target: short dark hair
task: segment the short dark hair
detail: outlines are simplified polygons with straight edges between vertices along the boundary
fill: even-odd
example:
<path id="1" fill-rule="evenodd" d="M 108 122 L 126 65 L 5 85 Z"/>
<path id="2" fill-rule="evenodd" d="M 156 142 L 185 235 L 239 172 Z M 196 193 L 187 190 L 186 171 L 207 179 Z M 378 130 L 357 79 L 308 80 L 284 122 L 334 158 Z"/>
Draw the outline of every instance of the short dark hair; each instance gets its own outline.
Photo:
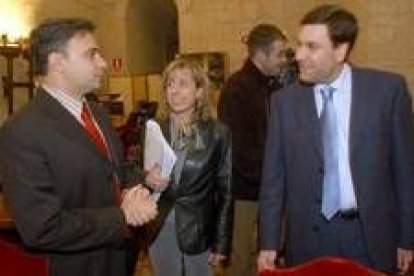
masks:
<path id="1" fill-rule="evenodd" d="M 335 47 L 340 44 L 347 43 L 349 44 L 348 54 L 354 46 L 358 33 L 359 29 L 357 20 L 355 16 L 350 12 L 346 10 L 339 6 L 326 4 L 327 5 L 322 5 L 315 8 L 306 14 L 301 21 L 301 25 L 318 24 L 323 24 L 327 26 L 330 38 L 332 42 Z"/>
<path id="2" fill-rule="evenodd" d="M 30 33 L 30 47 L 29 49 L 33 67 L 33 73 L 36 75 L 46 75 L 48 68 L 47 69 L 49 55 L 54 52 L 64 52 L 68 42 L 72 38 L 76 35 L 89 32 L 92 33 L 95 29 L 95 25 L 89 20 L 81 18 L 59 18 L 46 20 Z"/>
<path id="3" fill-rule="evenodd" d="M 274 41 L 279 40 L 286 41 L 287 39 L 285 35 L 279 28 L 271 24 L 259 24 L 253 28 L 250 32 L 247 37 L 246 42 L 248 49 L 249 56 L 253 56 L 258 50 L 263 50 L 267 55 L 271 50 L 271 45 Z"/>

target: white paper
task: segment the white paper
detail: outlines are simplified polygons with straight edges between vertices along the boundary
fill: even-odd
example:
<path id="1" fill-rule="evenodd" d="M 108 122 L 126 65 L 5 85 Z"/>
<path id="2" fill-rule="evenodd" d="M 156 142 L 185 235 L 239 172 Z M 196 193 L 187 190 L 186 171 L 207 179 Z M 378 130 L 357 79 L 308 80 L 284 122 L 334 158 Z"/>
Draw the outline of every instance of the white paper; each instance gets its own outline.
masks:
<path id="1" fill-rule="evenodd" d="M 144 152 L 144 169 L 148 171 L 153 168 L 155 164 L 159 165 L 161 169 L 161 177 L 170 177 L 172 170 L 177 158 L 174 152 L 168 143 L 163 135 L 160 127 L 156 121 L 150 119 L 146 123 L 145 143 Z M 157 200 L 161 193 L 153 193 L 153 197 Z"/>

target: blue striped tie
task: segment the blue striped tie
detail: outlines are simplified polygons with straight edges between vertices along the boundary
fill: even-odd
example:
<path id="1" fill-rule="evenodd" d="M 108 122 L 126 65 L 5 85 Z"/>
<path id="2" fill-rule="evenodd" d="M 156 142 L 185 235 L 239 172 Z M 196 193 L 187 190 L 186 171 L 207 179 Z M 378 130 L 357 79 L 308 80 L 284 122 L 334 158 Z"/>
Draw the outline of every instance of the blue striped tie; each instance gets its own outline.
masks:
<path id="1" fill-rule="evenodd" d="M 321 212 L 328 221 L 340 210 L 340 196 L 339 177 L 338 154 L 338 132 L 336 124 L 336 114 L 332 98 L 335 88 L 326 85 L 321 91 L 323 102 L 323 107 L 320 119 L 321 120 L 324 163 L 324 171 L 323 188 L 322 205 Z"/>

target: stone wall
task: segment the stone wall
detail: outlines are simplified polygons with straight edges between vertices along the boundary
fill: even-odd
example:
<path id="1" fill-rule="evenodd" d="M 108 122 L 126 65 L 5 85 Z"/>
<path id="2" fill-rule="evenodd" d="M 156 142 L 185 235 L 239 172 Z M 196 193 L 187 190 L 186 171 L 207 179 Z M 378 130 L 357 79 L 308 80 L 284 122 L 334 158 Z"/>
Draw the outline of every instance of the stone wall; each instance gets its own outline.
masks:
<path id="1" fill-rule="evenodd" d="M 181 0 L 175 0 L 178 9 L 180 46 L 180 52 L 224 52 L 227 57 L 226 75 L 234 71 L 241 65 L 246 55 L 244 46 L 240 41 L 255 24 L 266 22 L 273 23 L 280 26 L 291 39 L 294 47 L 298 23 L 303 14 L 316 5 L 323 3 L 333 3 L 340 4 L 354 12 L 360 21 L 361 29 L 360 36 L 351 58 L 355 64 L 399 72 L 407 78 L 411 92 L 414 93 L 414 31 L 412 20 L 414 16 L 414 0 L 342 0 L 332 1 L 310 0 Z M 110 66 L 113 59 L 121 58 L 125 66 L 122 71 L 115 74 L 111 73 L 104 86 L 104 90 L 122 92 L 127 114 L 131 111 L 136 100 L 147 98 L 157 100 L 160 95 L 159 79 L 156 74 L 146 78 L 134 73 L 141 70 L 128 70 L 128 61 L 139 61 L 142 54 L 148 60 L 149 53 L 139 49 L 140 43 L 135 48 L 130 45 L 134 32 L 128 31 L 130 22 L 140 23 L 139 18 L 131 20 L 128 8 L 139 0 L 15 0 L 3 2 L 19 6 L 24 17 L 34 25 L 44 18 L 67 16 L 84 16 L 94 21 L 98 26 L 97 35 Z M 26 70 L 21 61 L 16 61 L 16 79 L 24 79 Z M 5 119 L 6 107 L 4 99 L 0 92 L 0 124 Z M 16 106 L 22 106 L 27 100 L 25 93 L 17 93 Z M 5 74 L 5 66 L 4 59 L 0 57 L 0 76 Z M 151 24 L 149 21 L 141 24 Z M 9 11 L 0 5 L 3 10 Z"/>
<path id="2" fill-rule="evenodd" d="M 100 13 L 99 9 L 100 7 L 99 2 L 91 0 L 73 0 L 69 1 L 57 0 L 21 0 L 5 1 L 0 2 L 1 12 L 6 15 L 1 14 L 0 25 L 12 18 L 7 14 L 16 13 L 20 18 L 20 22 L 24 23 L 22 35 L 27 37 L 31 29 L 39 22 L 46 18 L 55 17 L 68 17 L 73 16 L 89 18 L 99 25 Z M 14 63 L 14 81 L 27 81 L 28 64 L 23 58 L 17 58 Z M 16 111 L 28 101 L 27 89 L 14 89 L 14 103 Z M 3 96 L 3 86 L 0 79 L 0 124 L 7 118 L 7 107 L 5 98 Z M 5 58 L 0 57 L 0 76 L 6 75 L 6 63 Z M 6 30 L 0 30 L 2 33 Z"/>
<path id="3" fill-rule="evenodd" d="M 346 0 L 338 1 L 300 0 L 208 0 L 176 0 L 179 11 L 180 46 L 182 52 L 218 51 L 226 53 L 228 57 L 228 73 L 237 69 L 242 63 L 246 55 L 244 46 L 241 42 L 242 37 L 256 24 L 264 22 L 274 23 L 284 30 L 291 39 L 294 47 L 296 33 L 298 29 L 300 19 L 307 11 L 317 5 L 324 3 L 340 4 L 355 13 L 360 22 L 361 33 L 352 56 L 352 61 L 360 66 L 366 66 L 399 72 L 407 78 L 411 92 L 414 93 L 414 31 L 412 18 L 414 18 L 414 0 Z"/>

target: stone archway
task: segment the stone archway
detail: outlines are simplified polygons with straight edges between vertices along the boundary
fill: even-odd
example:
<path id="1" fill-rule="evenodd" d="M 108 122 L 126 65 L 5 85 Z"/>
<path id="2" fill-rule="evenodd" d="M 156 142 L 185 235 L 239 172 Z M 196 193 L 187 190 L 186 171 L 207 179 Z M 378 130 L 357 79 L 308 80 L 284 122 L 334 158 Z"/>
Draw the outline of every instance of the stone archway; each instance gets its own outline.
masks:
<path id="1" fill-rule="evenodd" d="M 177 8 L 173 0 L 130 0 L 126 8 L 126 41 L 128 61 L 128 67 L 131 74 L 141 74 L 160 73 L 167 63 L 172 59 L 178 51 L 178 15 Z"/>

